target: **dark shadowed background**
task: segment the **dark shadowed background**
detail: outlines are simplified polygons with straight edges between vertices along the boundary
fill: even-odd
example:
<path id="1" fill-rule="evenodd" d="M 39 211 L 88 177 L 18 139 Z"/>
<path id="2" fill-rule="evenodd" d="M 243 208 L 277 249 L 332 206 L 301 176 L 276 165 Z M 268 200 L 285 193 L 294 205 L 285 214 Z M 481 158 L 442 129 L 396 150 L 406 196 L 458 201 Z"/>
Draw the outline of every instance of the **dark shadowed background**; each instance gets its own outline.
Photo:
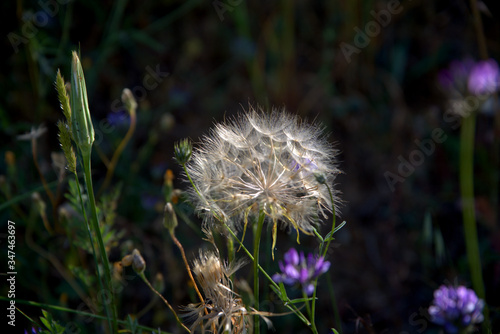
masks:
<path id="1" fill-rule="evenodd" d="M 127 132 L 129 119 L 120 100 L 122 88 L 129 87 L 138 101 L 137 126 L 120 159 L 109 190 L 120 184 L 114 223 L 117 240 L 109 250 L 112 263 L 134 248 L 140 249 L 147 263 L 147 275 L 153 279 L 158 272 L 164 276 L 164 294 L 175 307 L 188 304 L 193 296 L 179 253 L 162 226 L 165 171 L 173 170 L 175 188 L 186 189 L 181 170 L 173 159 L 173 143 L 187 136 L 196 144 L 215 122 L 228 118 L 251 105 L 266 109 L 283 107 L 307 120 L 322 123 L 330 141 L 340 150 L 340 168 L 344 171 L 336 185 L 345 201 L 339 218 L 348 222 L 338 234 L 328 259 L 332 264 L 329 273 L 320 279 L 317 315 L 320 332 L 325 333 L 335 326 L 332 295 L 336 297 L 343 333 L 438 333 L 438 328 L 429 322 L 426 310 L 432 300 L 432 291 L 442 284 L 462 284 L 471 287 L 464 242 L 458 174 L 459 127 L 442 118 L 450 104 L 437 82 L 437 74 L 454 59 L 480 58 L 469 1 L 280 1 L 272 2 L 236 0 L 138 1 L 20 0 L 1 3 L 4 30 L 0 66 L 0 143 L 1 232 L 4 237 L 8 220 L 16 221 L 17 298 L 77 309 L 81 301 L 53 264 L 55 260 L 68 268 L 93 266 L 80 259 L 93 260 L 72 250 L 72 239 L 67 227 L 56 225 L 59 208 L 68 204 L 62 194 L 53 211 L 34 163 L 31 144 L 15 138 L 43 124 L 48 130 L 37 139 L 37 163 L 48 184 L 54 189 L 58 177 L 51 152 L 60 152 L 56 122 L 63 118 L 53 84 L 58 67 L 69 81 L 71 50 L 80 50 L 96 134 L 93 162 L 93 179 L 98 189 L 106 174 L 105 164 Z M 500 233 L 498 165 L 500 129 L 494 125 L 494 113 L 499 113 L 498 106 L 490 113 L 478 113 L 475 152 L 475 190 L 479 240 L 486 291 L 494 333 L 500 331 Z M 130 269 L 125 270 L 130 277 L 120 299 L 120 318 L 140 313 L 154 296 Z M 500 58 L 500 13 L 496 1 L 479 2 L 490 58 Z M 140 324 L 175 332 L 176 328 L 169 310 L 158 300 L 137 319 Z M 181 220 L 177 234 L 191 260 L 201 246 L 208 247 L 198 231 Z M 303 236 L 301 246 L 295 244 L 295 235 L 279 232 L 277 259 L 291 246 L 312 251 L 317 244 L 313 238 Z M 309 332 L 293 315 L 271 318 L 278 333 Z M 73 314 L 52 310 L 53 317 L 63 324 L 74 321 L 89 334 L 97 330 Z M 265 312 L 286 312 L 270 291 L 263 291 L 269 302 L 262 304 Z M 179 203 L 178 207 L 196 227 L 201 224 L 188 205 Z M 45 204 L 49 229 L 44 225 L 38 202 L 32 196 L 36 190 Z M 37 320 L 41 308 L 17 304 L 24 313 Z M 32 326 L 18 313 L 19 333 Z M 248 266 L 241 270 L 240 280 L 252 281 Z M 83 287 L 86 274 L 69 269 Z M 268 254 L 264 260 L 274 274 L 278 269 Z M 61 194 L 69 192 L 67 182 L 62 181 Z"/>

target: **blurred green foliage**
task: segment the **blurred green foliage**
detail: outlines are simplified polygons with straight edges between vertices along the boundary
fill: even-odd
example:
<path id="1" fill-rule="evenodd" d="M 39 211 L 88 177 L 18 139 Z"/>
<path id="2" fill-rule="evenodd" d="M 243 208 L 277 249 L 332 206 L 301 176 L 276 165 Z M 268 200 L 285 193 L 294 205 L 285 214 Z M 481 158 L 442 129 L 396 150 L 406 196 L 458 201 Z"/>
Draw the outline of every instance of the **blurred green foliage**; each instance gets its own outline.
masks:
<path id="1" fill-rule="evenodd" d="M 435 80 L 437 72 L 451 60 L 478 54 L 468 1 L 402 1 L 389 23 L 347 59 L 340 48 L 342 42 L 355 46 L 357 31 L 365 31 L 366 24 L 376 20 L 374 14 L 387 9 L 390 1 L 202 1 L 198 0 L 118 1 L 18 1 L 2 2 L 5 32 L 0 75 L 0 227 L 5 234 L 7 220 L 16 221 L 17 298 L 90 312 L 92 303 L 81 302 L 87 298 L 96 301 L 96 279 L 73 182 L 57 162 L 60 151 L 56 121 L 63 118 L 54 85 L 57 68 L 68 78 L 70 50 L 79 50 L 87 81 L 90 110 L 94 124 L 93 176 L 97 189 L 103 184 L 109 162 L 131 124 L 120 98 L 122 90 L 128 86 L 138 102 L 136 130 L 119 159 L 110 186 L 98 198 L 109 259 L 116 267 L 122 257 L 139 247 L 147 263 L 147 276 L 162 273 L 165 278 L 165 294 L 174 306 L 185 305 L 194 299 L 180 256 L 161 223 L 165 201 L 173 202 L 180 221 L 175 233 L 190 255 L 200 247 L 199 220 L 179 189 L 185 189 L 181 171 L 173 159 L 174 142 L 189 136 L 195 144 L 213 121 L 229 117 L 248 104 L 281 107 L 324 123 L 341 153 L 341 167 L 345 172 L 338 184 L 346 203 L 340 216 L 349 222 L 338 234 L 331 254 L 331 282 L 320 281 L 320 289 L 332 284 L 340 310 L 343 332 L 437 332 L 422 310 L 429 306 L 434 288 L 447 281 L 470 284 L 464 248 L 458 185 L 458 131 L 442 119 L 448 105 Z M 499 331 L 500 269 L 500 243 L 498 187 L 498 143 L 500 132 L 493 118 L 499 106 L 478 114 L 475 169 L 476 211 L 488 304 L 491 308 L 494 333 Z M 137 324 L 174 332 L 175 321 L 160 302 L 149 305 L 154 297 L 129 268 L 116 269 L 115 286 L 119 287 L 119 315 L 131 333 L 138 333 Z M 383 175 L 398 168 L 398 156 L 406 157 L 416 148 L 415 139 L 428 138 L 435 128 L 442 127 L 448 138 L 392 193 Z M 35 323 L 55 328 L 72 323 L 83 332 L 101 332 L 102 321 L 64 311 L 52 310 Z M 499 60 L 500 26 L 498 4 L 485 0 L 482 15 L 490 56 Z M 319 298 L 318 328 L 325 333 L 333 326 L 333 307 L 328 298 Z M 290 332 L 301 326 L 293 317 L 271 317 L 277 332 Z M 17 304 L 32 320 L 41 317 L 41 306 Z M 269 300 L 263 311 L 282 312 L 271 291 L 263 291 Z M 287 251 L 287 233 L 282 231 L 278 251 Z M 20 328 L 30 329 L 34 324 L 18 315 Z M 278 269 L 267 253 L 262 260 Z M 303 240 L 303 247 L 317 247 L 311 241 Z M 17 136 L 30 133 L 28 140 L 19 140 Z M 42 123 L 48 131 L 35 131 Z"/>

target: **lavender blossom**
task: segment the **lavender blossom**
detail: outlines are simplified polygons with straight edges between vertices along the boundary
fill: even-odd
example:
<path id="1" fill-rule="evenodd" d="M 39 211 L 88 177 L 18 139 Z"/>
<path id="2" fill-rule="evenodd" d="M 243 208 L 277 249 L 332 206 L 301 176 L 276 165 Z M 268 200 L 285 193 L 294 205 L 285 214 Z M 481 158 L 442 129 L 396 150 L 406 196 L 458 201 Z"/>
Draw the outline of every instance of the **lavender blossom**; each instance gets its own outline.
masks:
<path id="1" fill-rule="evenodd" d="M 456 60 L 450 63 L 449 67 L 439 72 L 438 79 L 441 87 L 451 96 L 464 96 L 468 94 L 477 95 L 475 96 L 495 93 L 499 88 L 500 72 L 498 64 L 492 59 L 476 62 L 469 58 L 462 61 Z"/>
<path id="2" fill-rule="evenodd" d="M 324 257 L 315 257 L 310 253 L 307 257 L 307 261 L 302 251 L 300 254 L 292 247 L 284 256 L 284 264 L 281 260 L 278 265 L 283 273 L 273 275 L 273 280 L 277 282 L 282 282 L 288 285 L 300 284 L 305 293 L 309 296 L 313 293 L 314 289 L 313 281 L 320 275 L 328 271 L 331 262 L 324 260 Z"/>
<path id="3" fill-rule="evenodd" d="M 447 333 L 459 333 L 459 331 L 466 333 L 473 329 L 474 325 L 483 321 L 482 311 L 484 306 L 484 301 L 478 298 L 474 291 L 463 286 L 453 287 L 447 287 L 443 285 L 439 289 L 435 290 L 433 303 L 429 308 L 429 313 L 431 317 L 431 321 L 439 325 L 443 326 Z"/>
<path id="4" fill-rule="evenodd" d="M 492 59 L 490 59 L 485 61 L 481 61 L 475 64 L 471 70 L 468 81 L 468 91 L 475 95 L 491 94 L 497 91 L 499 87 L 500 74 L 498 64 Z"/>

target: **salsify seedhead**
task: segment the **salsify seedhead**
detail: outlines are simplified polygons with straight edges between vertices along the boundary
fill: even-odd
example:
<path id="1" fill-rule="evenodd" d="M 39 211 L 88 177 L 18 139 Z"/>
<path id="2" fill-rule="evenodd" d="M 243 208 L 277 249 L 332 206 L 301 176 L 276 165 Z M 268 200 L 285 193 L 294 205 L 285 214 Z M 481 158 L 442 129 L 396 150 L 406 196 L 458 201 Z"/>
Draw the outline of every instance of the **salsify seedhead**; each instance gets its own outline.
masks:
<path id="1" fill-rule="evenodd" d="M 323 128 L 317 125 L 301 122 L 298 117 L 290 114 L 283 110 L 274 110 L 268 114 L 252 108 L 229 122 L 216 124 L 208 136 L 203 137 L 201 146 L 193 152 L 192 158 L 186 166 L 196 188 L 193 192 L 197 209 L 205 214 L 208 221 L 222 221 L 237 229 L 246 226 L 249 218 L 255 218 L 264 213 L 273 223 L 273 244 L 276 240 L 276 228 L 278 220 L 298 231 L 309 233 L 318 221 L 318 215 L 330 210 L 339 202 L 333 187 L 333 182 L 339 171 L 336 162 L 336 151 L 323 135 Z M 329 188 L 332 193 L 330 197 Z"/>

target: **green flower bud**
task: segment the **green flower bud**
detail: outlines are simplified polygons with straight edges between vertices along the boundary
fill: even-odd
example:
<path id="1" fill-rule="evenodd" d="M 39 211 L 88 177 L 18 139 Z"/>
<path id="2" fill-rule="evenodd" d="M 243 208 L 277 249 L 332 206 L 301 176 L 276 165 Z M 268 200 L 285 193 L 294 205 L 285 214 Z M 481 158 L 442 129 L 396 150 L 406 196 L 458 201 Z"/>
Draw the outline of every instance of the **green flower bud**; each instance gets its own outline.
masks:
<path id="1" fill-rule="evenodd" d="M 326 183 L 326 179 L 324 175 L 323 174 L 319 174 L 315 173 L 314 175 L 317 182 L 321 184 L 325 184 Z"/>
<path id="2" fill-rule="evenodd" d="M 136 273 L 140 274 L 143 273 L 146 267 L 146 263 L 139 251 L 136 249 L 134 249 L 132 253 L 132 258 L 133 256 L 132 263 L 132 267 Z"/>
<path id="3" fill-rule="evenodd" d="M 190 159 L 192 154 L 192 146 L 189 140 L 188 139 L 184 139 L 174 145 L 174 155 L 176 160 L 182 165 L 186 164 Z"/>
<path id="4" fill-rule="evenodd" d="M 83 70 L 79 59 L 77 53 L 73 50 L 72 57 L 71 86 L 70 94 L 71 112 L 71 127 L 73 138 L 83 154 L 90 154 L 91 148 L 94 141 L 94 131 L 90 115 L 88 104 L 86 87 Z"/>
<path id="5" fill-rule="evenodd" d="M 164 212 L 164 218 L 163 222 L 164 226 L 168 229 L 171 234 L 173 234 L 176 227 L 177 227 L 178 223 L 177 217 L 173 207 L 171 203 L 169 202 L 165 205 Z"/>
<path id="6" fill-rule="evenodd" d="M 135 114 L 136 108 L 137 110 L 137 103 L 130 89 L 126 88 L 122 91 L 121 99 L 125 106 L 125 107 L 130 114 Z"/>

